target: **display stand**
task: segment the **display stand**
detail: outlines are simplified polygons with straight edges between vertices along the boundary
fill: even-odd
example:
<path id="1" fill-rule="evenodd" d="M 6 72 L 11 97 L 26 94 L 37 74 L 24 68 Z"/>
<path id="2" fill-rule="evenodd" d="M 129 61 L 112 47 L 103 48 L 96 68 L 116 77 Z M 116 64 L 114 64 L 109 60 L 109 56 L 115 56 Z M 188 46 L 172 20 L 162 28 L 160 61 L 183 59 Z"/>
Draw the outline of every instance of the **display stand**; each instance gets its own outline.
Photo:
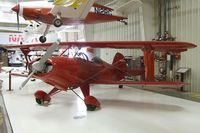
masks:
<path id="1" fill-rule="evenodd" d="M 183 82 L 184 82 L 186 76 L 185 75 L 192 70 L 190 69 L 192 68 L 181 67 L 177 69 L 176 73 L 179 74 L 180 74 L 180 81 Z M 179 90 L 184 91 L 184 87 L 180 87 L 182 88 Z"/>

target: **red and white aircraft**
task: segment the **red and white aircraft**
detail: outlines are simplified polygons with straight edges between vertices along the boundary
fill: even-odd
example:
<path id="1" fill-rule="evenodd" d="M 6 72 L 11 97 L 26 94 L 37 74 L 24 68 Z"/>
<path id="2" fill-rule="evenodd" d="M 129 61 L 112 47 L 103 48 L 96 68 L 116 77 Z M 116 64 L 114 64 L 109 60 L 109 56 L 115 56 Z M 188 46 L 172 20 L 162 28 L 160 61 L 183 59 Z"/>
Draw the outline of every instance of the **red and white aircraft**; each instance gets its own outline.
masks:
<path id="1" fill-rule="evenodd" d="M 46 41 L 46 37 L 45 37 L 48 32 L 49 28 L 52 23 L 55 27 L 59 27 L 62 25 L 69 25 L 86 24 L 105 23 L 103 22 L 119 21 L 125 24 L 127 24 L 128 23 L 124 20 L 128 19 L 126 17 L 116 16 L 112 14 L 113 9 L 95 3 L 95 0 L 75 0 L 75 2 L 63 5 L 58 5 L 58 3 L 56 3 L 45 1 L 20 2 L 20 3 L 13 7 L 12 10 L 16 12 L 17 14 L 17 20 L 19 24 L 19 15 L 23 17 L 27 20 L 33 20 L 39 23 L 40 22 L 47 24 L 46 28 L 43 35 L 39 38 L 40 42 L 44 43 Z"/>
<path id="2" fill-rule="evenodd" d="M 46 54 L 42 57 L 30 62 L 29 63 L 30 74 L 27 79 L 23 82 L 22 87 L 24 87 L 31 77 L 34 77 L 40 79 L 48 84 L 52 85 L 53 89 L 48 93 L 41 90 L 35 92 L 35 96 L 37 104 L 42 104 L 50 102 L 52 96 L 57 93 L 61 91 L 66 91 L 71 90 L 75 93 L 74 89 L 81 87 L 80 88 L 84 96 L 84 100 L 79 96 L 85 103 L 88 110 L 94 110 L 100 107 L 100 102 L 94 97 L 90 95 L 90 84 L 106 84 L 129 85 L 152 86 L 166 86 L 181 87 L 187 84 L 181 82 L 159 81 L 155 81 L 154 76 L 154 51 L 160 51 L 167 52 L 173 55 L 187 50 L 187 49 L 196 47 L 196 45 L 187 42 L 149 41 L 112 41 L 108 42 L 57 42 L 52 45 L 52 43 L 38 44 L 29 45 L 5 46 L 9 49 L 20 48 L 26 57 L 30 51 L 34 49 L 43 48 L 48 48 Z M 145 68 L 137 69 L 128 69 L 123 55 L 118 52 L 115 56 L 112 64 L 108 64 L 99 58 L 95 58 L 91 61 L 81 58 L 68 58 L 62 55 L 60 56 L 52 57 L 53 51 L 59 47 L 68 49 L 73 46 L 81 47 L 102 48 L 142 49 L 144 53 L 144 62 Z M 124 81 L 125 76 L 134 75 L 140 75 L 145 73 L 145 81 Z"/>

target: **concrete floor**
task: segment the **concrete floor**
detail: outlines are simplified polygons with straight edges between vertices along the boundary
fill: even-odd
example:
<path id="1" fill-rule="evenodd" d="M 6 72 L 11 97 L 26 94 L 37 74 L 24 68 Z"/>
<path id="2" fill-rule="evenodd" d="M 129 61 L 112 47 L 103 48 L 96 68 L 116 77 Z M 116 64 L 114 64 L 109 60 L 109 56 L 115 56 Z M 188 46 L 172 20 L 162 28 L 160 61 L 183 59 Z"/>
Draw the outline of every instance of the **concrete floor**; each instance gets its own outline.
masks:
<path id="1" fill-rule="evenodd" d="M 0 78 L 4 80 L 3 85 L 3 95 L 10 119 L 10 120 L 14 133 L 56 133 L 62 133 L 66 132 L 81 133 L 87 132 L 88 133 L 127 133 L 200 133 L 200 103 L 163 95 L 152 92 L 126 87 L 124 89 L 120 89 L 116 86 L 110 86 L 100 85 L 92 86 L 91 92 L 101 103 L 102 109 L 92 112 L 87 112 L 84 103 L 70 91 L 68 92 L 62 92 L 54 96 L 49 106 L 40 106 L 35 103 L 33 93 L 40 88 L 46 91 L 50 91 L 51 86 L 47 85 L 41 81 L 37 80 L 34 82 L 29 82 L 23 90 L 18 89 L 20 85 L 25 78 L 13 77 L 12 80 L 12 88 L 15 90 L 11 92 L 5 91 L 8 87 L 8 76 L 4 73 L 0 74 Z M 80 93 L 79 89 L 75 90 Z"/>

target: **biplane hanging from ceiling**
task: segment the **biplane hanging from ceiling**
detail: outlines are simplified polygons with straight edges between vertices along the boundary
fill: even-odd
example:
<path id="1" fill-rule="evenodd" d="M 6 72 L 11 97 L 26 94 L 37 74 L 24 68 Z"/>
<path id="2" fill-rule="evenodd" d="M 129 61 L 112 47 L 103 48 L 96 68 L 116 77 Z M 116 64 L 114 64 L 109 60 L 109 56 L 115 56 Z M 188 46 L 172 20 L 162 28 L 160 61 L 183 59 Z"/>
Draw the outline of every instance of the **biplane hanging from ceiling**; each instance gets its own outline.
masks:
<path id="1" fill-rule="evenodd" d="M 100 107 L 100 102 L 94 97 L 90 95 L 90 84 L 105 84 L 128 85 L 152 86 L 183 87 L 187 83 L 180 82 L 158 81 L 160 82 L 154 80 L 154 51 L 160 51 L 167 52 L 171 54 L 175 54 L 183 52 L 190 48 L 194 48 L 197 46 L 193 44 L 185 42 L 151 41 L 118 41 L 96 42 L 60 42 L 58 41 L 54 43 L 37 44 L 27 45 L 5 46 L 9 49 L 13 49 L 20 48 L 26 56 L 32 49 L 45 48 L 47 49 L 45 55 L 40 58 L 29 63 L 30 73 L 27 79 L 23 83 L 21 87 L 23 88 L 27 83 L 31 77 L 34 77 L 40 79 L 48 84 L 52 85 L 53 89 L 48 93 L 41 90 L 35 92 L 35 99 L 38 104 L 42 104 L 50 102 L 52 96 L 57 93 L 61 91 L 66 91 L 70 90 L 75 91 L 73 90 L 80 87 L 85 99 L 81 99 L 85 102 L 88 110 L 94 110 Z M 124 56 L 118 52 L 115 56 L 112 64 L 109 64 L 99 58 L 95 57 L 90 61 L 86 59 L 78 58 L 67 58 L 61 54 L 61 56 L 52 57 L 52 54 L 58 47 L 67 49 L 73 46 L 79 47 L 104 48 L 127 49 L 141 49 L 144 54 L 144 61 L 145 69 L 129 69 L 126 64 Z M 145 81 L 123 81 L 124 77 L 128 75 L 140 75 L 145 74 Z"/>
<path id="2" fill-rule="evenodd" d="M 43 35 L 38 39 L 43 43 L 46 42 L 46 34 L 48 33 L 49 29 L 52 24 L 56 27 L 60 27 L 62 25 L 68 25 L 87 24 L 91 24 L 102 23 L 106 22 L 119 21 L 127 25 L 127 23 L 125 20 L 128 18 L 120 16 L 116 16 L 112 14 L 113 9 L 95 3 L 95 0 L 79 0 L 69 1 L 65 3 L 65 1 L 61 0 L 57 0 L 53 2 L 43 1 L 21 2 L 11 9 L 17 13 L 17 21 L 19 25 L 19 15 L 23 17 L 24 17 L 25 20 L 33 20 L 39 23 L 41 22 L 46 24 L 47 25 Z"/>

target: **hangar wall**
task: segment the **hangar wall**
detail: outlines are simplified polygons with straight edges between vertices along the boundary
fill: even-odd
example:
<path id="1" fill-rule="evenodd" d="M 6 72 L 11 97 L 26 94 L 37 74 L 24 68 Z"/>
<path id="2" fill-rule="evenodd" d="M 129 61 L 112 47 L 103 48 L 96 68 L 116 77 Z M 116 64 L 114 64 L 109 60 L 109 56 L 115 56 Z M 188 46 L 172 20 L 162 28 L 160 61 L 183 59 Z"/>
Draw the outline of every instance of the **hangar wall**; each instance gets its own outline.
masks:
<path id="1" fill-rule="evenodd" d="M 198 0 L 172 0 L 172 4 L 171 2 L 172 7 L 171 11 L 172 15 L 171 22 L 171 27 L 172 25 L 171 32 L 174 37 L 176 37 L 177 42 L 178 41 L 186 41 L 191 42 L 197 45 L 197 48 L 192 49 L 187 51 L 187 52 L 182 53 L 180 64 L 180 66 L 184 67 L 188 67 L 191 68 L 191 76 L 189 81 L 191 82 L 191 86 L 188 91 L 190 91 L 195 92 L 200 91 L 200 64 L 200 36 L 199 38 L 200 32 L 200 1 Z"/>
<path id="2" fill-rule="evenodd" d="M 154 37 L 155 33 L 154 26 L 155 26 L 154 19 L 154 9 L 153 11 L 154 2 L 152 1 L 145 1 L 147 2 L 143 2 L 142 8 L 137 8 L 132 12 L 126 15 L 128 18 L 128 25 L 124 25 L 123 23 L 117 22 L 104 23 L 102 24 L 88 25 L 85 27 L 86 33 L 86 40 L 89 41 L 113 41 L 140 40 L 150 40 Z M 100 57 L 104 60 L 110 63 L 112 63 L 113 58 L 116 52 L 120 52 L 124 54 L 126 56 L 135 56 L 135 57 L 139 56 L 143 54 L 141 50 L 120 49 L 100 49 L 99 52 Z"/>
<path id="3" fill-rule="evenodd" d="M 194 0 L 191 1 L 187 0 L 171 0 L 172 7 L 171 12 L 172 17 L 171 20 L 171 30 L 172 36 L 176 37 L 176 41 L 186 41 L 194 43 L 197 45 L 197 48 L 189 50 L 183 53 L 182 52 L 181 61 L 177 63 L 175 68 L 179 67 L 187 67 L 191 68 L 191 74 L 188 74 L 187 81 L 185 82 L 191 82 L 191 86 L 186 88 L 187 91 L 197 92 L 200 91 L 200 59 L 199 60 L 200 54 L 200 39 L 198 35 L 200 35 L 200 0 Z M 157 30 L 158 32 L 157 25 L 157 20 L 156 22 L 157 14 L 156 5 L 156 0 L 143 0 L 142 11 L 143 22 L 141 22 L 141 13 L 139 9 L 137 9 L 133 12 L 128 15 L 128 27 L 118 22 L 115 22 L 103 24 L 98 24 L 90 26 L 86 26 L 85 31 L 86 29 L 86 40 L 91 41 L 119 40 L 143 40 L 142 33 L 142 27 L 144 28 L 145 40 L 150 40 L 155 37 Z M 114 55 L 117 51 L 119 51 L 126 55 L 133 56 L 138 56 L 143 53 L 139 50 L 115 50 L 105 49 L 101 49 L 99 53 L 101 58 L 110 63 L 111 63 Z M 106 3 L 106 0 L 102 1 Z"/>

